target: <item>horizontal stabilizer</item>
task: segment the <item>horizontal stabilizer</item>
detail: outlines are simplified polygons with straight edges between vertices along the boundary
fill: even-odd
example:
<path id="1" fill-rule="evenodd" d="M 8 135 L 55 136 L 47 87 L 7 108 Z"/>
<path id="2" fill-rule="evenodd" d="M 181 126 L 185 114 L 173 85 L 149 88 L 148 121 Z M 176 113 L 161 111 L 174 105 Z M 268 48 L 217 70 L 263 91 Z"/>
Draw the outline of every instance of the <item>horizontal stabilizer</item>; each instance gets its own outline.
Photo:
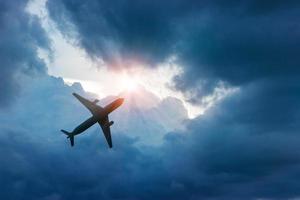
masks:
<path id="1" fill-rule="evenodd" d="M 71 146 L 74 146 L 74 135 L 72 135 L 72 133 L 67 132 L 69 131 L 61 130 L 61 131 L 69 137 L 66 137 L 70 139 Z"/>
<path id="2" fill-rule="evenodd" d="M 69 136 L 70 133 L 64 130 L 61 130 L 61 132 L 63 132 L 65 134 Z"/>

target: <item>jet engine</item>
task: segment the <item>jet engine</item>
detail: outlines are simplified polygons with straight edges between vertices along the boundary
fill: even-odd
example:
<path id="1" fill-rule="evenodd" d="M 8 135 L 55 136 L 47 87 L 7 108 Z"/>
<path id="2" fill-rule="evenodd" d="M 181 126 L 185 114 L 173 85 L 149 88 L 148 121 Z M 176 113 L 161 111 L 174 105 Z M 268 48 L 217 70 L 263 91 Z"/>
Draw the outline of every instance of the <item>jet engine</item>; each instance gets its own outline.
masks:
<path id="1" fill-rule="evenodd" d="M 105 126 L 109 127 L 113 125 L 114 123 L 114 121 L 111 121 L 107 123 L 106 122 Z"/>

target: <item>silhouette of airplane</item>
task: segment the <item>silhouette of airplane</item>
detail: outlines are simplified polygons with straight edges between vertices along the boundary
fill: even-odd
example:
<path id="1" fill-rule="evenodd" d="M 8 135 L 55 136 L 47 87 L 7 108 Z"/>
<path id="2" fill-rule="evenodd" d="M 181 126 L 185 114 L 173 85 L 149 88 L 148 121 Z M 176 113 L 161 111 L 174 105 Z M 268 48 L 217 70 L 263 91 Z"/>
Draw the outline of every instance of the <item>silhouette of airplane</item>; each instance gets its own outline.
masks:
<path id="1" fill-rule="evenodd" d="M 97 105 L 98 100 L 97 99 L 92 102 L 75 93 L 72 94 L 91 112 L 93 116 L 89 118 L 78 126 L 71 132 L 65 131 L 66 130 L 61 130 L 63 133 L 67 135 L 70 140 L 71 146 L 74 146 L 74 136 L 79 134 L 81 133 L 92 126 L 96 123 L 98 122 L 98 123 L 102 129 L 103 132 L 107 142 L 110 148 L 112 148 L 112 143 L 110 127 L 114 123 L 113 121 L 109 121 L 108 115 L 122 104 L 124 100 L 123 98 L 119 98 L 114 101 L 103 108 L 101 106 Z"/>

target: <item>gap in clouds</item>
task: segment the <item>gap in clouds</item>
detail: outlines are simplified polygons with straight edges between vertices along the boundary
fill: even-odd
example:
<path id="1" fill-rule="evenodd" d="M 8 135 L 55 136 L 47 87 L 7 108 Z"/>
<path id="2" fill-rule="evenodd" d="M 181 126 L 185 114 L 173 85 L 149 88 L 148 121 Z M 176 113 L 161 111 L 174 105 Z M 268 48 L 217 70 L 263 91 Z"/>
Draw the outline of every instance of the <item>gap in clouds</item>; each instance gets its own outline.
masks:
<path id="1" fill-rule="evenodd" d="M 52 42 L 52 54 L 50 55 L 46 52 L 40 49 L 39 53 L 40 57 L 47 61 L 47 65 L 49 74 L 58 77 L 63 77 L 66 82 L 69 83 L 80 82 L 85 90 L 98 94 L 100 97 L 104 97 L 108 95 L 116 95 L 124 90 L 122 83 L 123 76 L 131 77 L 133 76 L 138 78 L 138 84 L 157 95 L 161 99 L 168 97 L 174 97 L 180 99 L 188 111 L 189 118 L 194 118 L 199 115 L 204 113 L 207 109 L 232 92 L 233 89 L 220 86 L 213 93 L 206 96 L 203 100 L 204 101 L 198 100 L 199 104 L 196 104 L 188 100 L 199 92 L 197 91 L 192 91 L 188 94 L 178 91 L 175 87 L 173 80 L 182 73 L 182 68 L 175 63 L 176 58 L 169 58 L 166 62 L 159 65 L 152 69 L 146 67 L 138 64 L 129 68 L 125 67 L 119 71 L 111 70 L 100 59 L 90 59 L 85 51 L 78 45 L 78 41 L 76 39 L 67 37 L 57 30 L 57 26 L 50 18 L 45 5 L 47 1 L 45 0 L 41 1 L 31 0 L 27 6 L 27 11 L 31 14 L 37 16 L 40 20 L 42 25 Z"/>

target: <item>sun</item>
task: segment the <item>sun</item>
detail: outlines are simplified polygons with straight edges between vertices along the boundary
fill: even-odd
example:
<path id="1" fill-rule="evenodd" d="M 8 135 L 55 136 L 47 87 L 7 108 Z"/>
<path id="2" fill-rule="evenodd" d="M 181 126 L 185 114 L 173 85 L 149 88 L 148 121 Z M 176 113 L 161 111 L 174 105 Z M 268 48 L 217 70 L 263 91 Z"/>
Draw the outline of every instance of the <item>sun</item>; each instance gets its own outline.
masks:
<path id="1" fill-rule="evenodd" d="M 134 78 L 128 77 L 127 76 L 122 78 L 122 83 L 121 81 L 122 87 L 123 89 L 132 92 L 130 91 L 135 91 L 137 89 L 138 85 L 138 81 Z"/>

